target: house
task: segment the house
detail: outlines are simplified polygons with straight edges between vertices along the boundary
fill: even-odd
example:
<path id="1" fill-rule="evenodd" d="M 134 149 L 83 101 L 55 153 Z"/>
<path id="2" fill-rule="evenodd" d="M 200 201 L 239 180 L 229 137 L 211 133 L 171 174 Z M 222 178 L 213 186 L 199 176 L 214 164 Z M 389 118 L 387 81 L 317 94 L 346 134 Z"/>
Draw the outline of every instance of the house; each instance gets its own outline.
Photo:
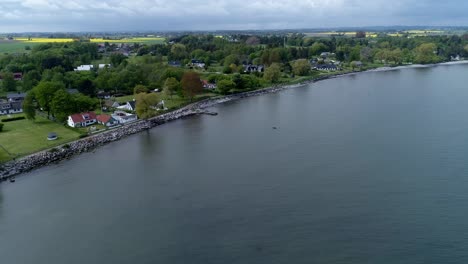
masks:
<path id="1" fill-rule="evenodd" d="M 77 94 L 80 92 L 76 89 L 67 89 L 67 91 L 66 89 L 67 93 L 73 95 L 73 94 Z"/>
<path id="2" fill-rule="evenodd" d="M 97 98 L 100 99 L 109 99 L 111 98 L 111 94 L 109 92 L 99 91 L 97 94 Z"/>
<path id="3" fill-rule="evenodd" d="M 210 83 L 206 80 L 201 80 L 203 85 L 203 88 L 206 89 L 213 90 L 211 89 L 216 89 L 217 87 L 217 85 L 213 83 Z"/>
<path id="4" fill-rule="evenodd" d="M 92 65 L 81 65 L 79 66 L 78 67 L 73 70 L 75 71 L 89 71 L 95 67 Z"/>
<path id="5" fill-rule="evenodd" d="M 6 102 L 8 101 L 4 101 L 0 102 L 0 115 L 5 115 L 18 113 L 22 113 L 23 111 L 22 106 L 22 102 L 20 101 Z"/>
<path id="6" fill-rule="evenodd" d="M 353 65 L 355 66 L 353 67 L 361 68 L 363 65 L 364 64 L 360 61 L 354 61 L 350 63 Z"/>
<path id="7" fill-rule="evenodd" d="M 19 81 L 23 79 L 23 74 L 21 73 L 13 73 L 13 76 L 15 81 Z"/>
<path id="8" fill-rule="evenodd" d="M 263 72 L 265 68 L 264 65 L 257 65 L 249 64 L 245 64 L 243 65 L 244 69 L 245 74 L 246 73 L 259 72 Z"/>
<path id="9" fill-rule="evenodd" d="M 111 127 L 119 124 L 120 123 L 116 120 L 110 115 L 105 114 L 101 114 L 96 117 L 98 123 L 103 125 L 107 127 Z"/>
<path id="10" fill-rule="evenodd" d="M 322 52 L 320 55 L 321 58 L 326 59 L 330 57 L 335 56 L 335 53 L 327 52 Z"/>
<path id="11" fill-rule="evenodd" d="M 94 67 L 94 65 L 82 65 L 78 66 L 78 67 L 73 70 L 75 71 L 89 71 L 93 69 Z M 101 69 L 112 66 L 109 64 L 98 64 L 98 69 Z"/>
<path id="12" fill-rule="evenodd" d="M 175 67 L 181 67 L 181 65 L 182 65 L 180 61 L 171 61 L 167 64 L 170 66 Z"/>
<path id="13" fill-rule="evenodd" d="M 337 66 L 333 64 L 318 64 L 312 69 L 315 69 L 321 71 L 335 71 L 339 70 Z"/>
<path id="14" fill-rule="evenodd" d="M 192 59 L 191 62 L 190 66 L 191 65 L 193 67 L 203 68 L 205 67 L 205 63 L 204 62 L 200 60 Z"/>
<path id="15" fill-rule="evenodd" d="M 23 93 L 18 92 L 14 93 L 7 93 L 7 100 L 10 102 L 14 102 L 23 101 L 25 99 L 26 95 L 26 93 Z"/>
<path id="16" fill-rule="evenodd" d="M 123 111 L 115 111 L 113 115 L 112 113 L 112 118 L 119 122 L 119 124 L 124 124 L 136 121 L 138 119 L 137 115 L 133 114 L 130 114 Z"/>
<path id="17" fill-rule="evenodd" d="M 13 73 L 13 77 L 15 81 L 21 81 L 23 78 L 23 74 L 21 73 Z M 0 80 L 4 79 L 2 78 L 4 77 L 0 75 Z"/>
<path id="18" fill-rule="evenodd" d="M 135 111 L 136 109 L 136 102 L 134 101 L 129 101 L 124 104 L 117 107 L 115 108 L 123 110 Z"/>
<path id="19" fill-rule="evenodd" d="M 96 123 L 97 122 L 96 115 L 94 112 L 84 112 L 86 113 L 81 113 L 70 115 L 67 122 L 70 127 L 85 127 Z"/>

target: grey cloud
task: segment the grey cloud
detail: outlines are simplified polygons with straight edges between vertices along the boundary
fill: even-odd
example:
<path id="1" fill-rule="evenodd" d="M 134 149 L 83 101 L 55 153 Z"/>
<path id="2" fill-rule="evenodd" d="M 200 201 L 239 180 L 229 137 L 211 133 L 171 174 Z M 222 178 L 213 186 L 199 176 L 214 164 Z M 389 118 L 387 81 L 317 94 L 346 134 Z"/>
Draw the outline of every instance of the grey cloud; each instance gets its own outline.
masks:
<path id="1" fill-rule="evenodd" d="M 362 0 L 304 0 L 300 1 L 284 0 L 254 0 L 250 1 L 232 0 L 120 0 L 7 0 L 0 0 L 0 31 L 77 31 L 124 30 L 173 30 L 177 29 L 198 30 L 231 29 L 302 28 L 313 28 L 343 26 L 406 25 L 445 25 L 449 23 L 456 25 L 467 24 L 463 11 L 468 8 L 468 4 L 460 0 L 443 2 L 432 0 L 396 0 L 392 1 L 376 0 L 372 1 Z"/>

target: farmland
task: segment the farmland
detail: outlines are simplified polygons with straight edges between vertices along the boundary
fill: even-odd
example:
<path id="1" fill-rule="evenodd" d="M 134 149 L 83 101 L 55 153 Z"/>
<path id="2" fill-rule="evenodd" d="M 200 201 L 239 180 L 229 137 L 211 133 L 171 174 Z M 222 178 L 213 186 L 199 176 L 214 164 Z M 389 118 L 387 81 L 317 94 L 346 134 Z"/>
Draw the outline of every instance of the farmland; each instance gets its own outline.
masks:
<path id="1" fill-rule="evenodd" d="M 37 45 L 47 43 L 63 43 L 76 41 L 75 39 L 69 38 L 35 38 L 19 37 L 12 40 L 0 40 L 0 53 L 25 53 L 29 51 L 26 47 L 32 48 Z M 162 44 L 165 42 L 165 38 L 157 37 L 136 37 L 134 38 L 109 39 L 99 38 L 93 38 L 89 39 L 90 42 L 95 43 L 105 43 L 105 42 L 117 44 L 120 43 L 129 43 L 152 44 Z"/>

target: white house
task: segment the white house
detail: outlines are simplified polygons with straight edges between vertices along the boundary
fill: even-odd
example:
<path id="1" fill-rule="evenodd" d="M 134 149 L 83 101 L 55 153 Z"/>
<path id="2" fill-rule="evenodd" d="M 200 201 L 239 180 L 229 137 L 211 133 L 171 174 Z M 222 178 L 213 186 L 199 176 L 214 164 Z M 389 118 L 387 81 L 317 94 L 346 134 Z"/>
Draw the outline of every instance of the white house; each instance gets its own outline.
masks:
<path id="1" fill-rule="evenodd" d="M 23 111 L 22 106 L 22 102 L 20 101 L 16 101 L 12 102 L 0 102 L 0 115 L 5 115 L 9 114 L 22 113 Z"/>
<path id="2" fill-rule="evenodd" d="M 134 111 L 136 110 L 136 102 L 134 101 L 129 101 L 124 104 L 117 107 L 116 108 L 121 110 L 125 110 Z"/>
<path id="3" fill-rule="evenodd" d="M 136 121 L 138 119 L 137 115 L 133 114 L 130 114 L 123 111 L 115 111 L 113 115 L 112 113 L 112 118 L 119 122 L 119 124 L 124 124 Z"/>
<path id="4" fill-rule="evenodd" d="M 67 122 L 70 127 L 84 127 L 97 123 L 97 118 L 95 113 L 93 112 L 87 112 L 83 113 L 75 114 L 69 116 Z"/>
<path id="5" fill-rule="evenodd" d="M 75 70 L 74 68 L 74 71 L 89 71 L 93 69 L 94 67 L 94 65 L 82 65 L 78 66 Z M 106 67 L 110 67 L 110 64 L 98 64 L 98 69 L 102 69 Z"/>

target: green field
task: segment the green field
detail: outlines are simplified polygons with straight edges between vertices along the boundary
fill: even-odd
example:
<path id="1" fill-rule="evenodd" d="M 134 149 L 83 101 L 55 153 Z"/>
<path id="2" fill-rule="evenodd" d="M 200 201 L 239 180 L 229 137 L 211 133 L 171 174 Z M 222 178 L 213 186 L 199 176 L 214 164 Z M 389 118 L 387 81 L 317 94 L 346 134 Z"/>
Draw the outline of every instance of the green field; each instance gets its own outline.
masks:
<path id="1" fill-rule="evenodd" d="M 22 156 L 59 145 L 79 138 L 79 133 L 62 125 L 56 123 L 41 117 L 36 117 L 36 121 L 22 120 L 7 122 L 4 123 L 3 132 L 0 132 L 0 163 L 11 159 L 14 157 Z M 56 132 L 59 138 L 54 141 L 48 141 L 47 136 L 49 132 Z"/>
<path id="2" fill-rule="evenodd" d="M 72 42 L 76 40 L 69 38 L 33 38 L 30 40 L 24 37 L 20 37 L 13 40 L 0 40 L 0 53 L 25 53 L 30 52 L 24 48 L 28 46 L 31 48 L 37 45 L 47 43 L 59 43 Z M 152 44 L 162 44 L 165 42 L 165 38 L 157 37 L 137 37 L 133 38 L 111 39 L 93 38 L 88 41 L 95 43 L 102 43 L 107 42 L 116 44 L 123 43 L 129 43 Z"/>
<path id="3" fill-rule="evenodd" d="M 20 41 L 0 41 L 0 54 L 3 53 L 28 53 L 29 51 L 25 49 L 28 45 L 31 49 L 32 48 L 36 45 L 41 44 L 39 43 L 27 43 Z"/>

